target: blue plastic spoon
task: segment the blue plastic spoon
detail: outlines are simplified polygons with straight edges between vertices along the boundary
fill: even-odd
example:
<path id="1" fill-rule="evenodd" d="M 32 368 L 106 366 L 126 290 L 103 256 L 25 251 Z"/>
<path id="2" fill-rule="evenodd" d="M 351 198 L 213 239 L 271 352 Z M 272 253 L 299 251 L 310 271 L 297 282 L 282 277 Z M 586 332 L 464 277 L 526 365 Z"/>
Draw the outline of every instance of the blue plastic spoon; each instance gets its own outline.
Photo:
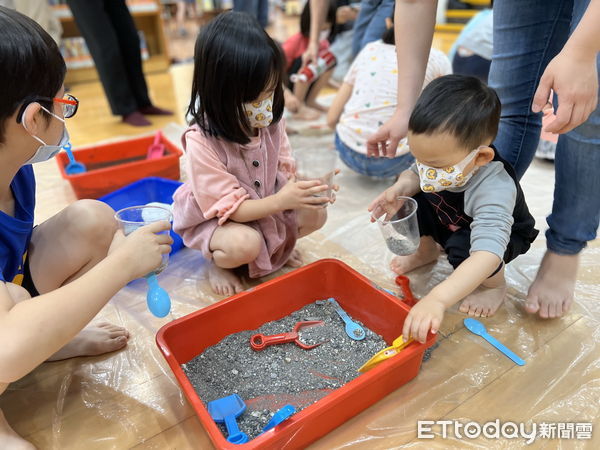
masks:
<path id="1" fill-rule="evenodd" d="M 263 433 L 271 429 L 287 420 L 291 416 L 296 413 L 296 409 L 292 404 L 287 404 L 280 409 L 275 413 L 271 419 L 263 429 Z"/>
<path id="2" fill-rule="evenodd" d="M 70 162 L 65 168 L 66 173 L 69 175 L 74 175 L 83 173 L 87 171 L 86 166 L 83 164 L 75 160 L 70 142 L 63 147 L 67 154 Z"/>
<path id="3" fill-rule="evenodd" d="M 345 311 L 334 298 L 329 298 L 328 300 L 334 307 L 337 313 L 342 319 L 345 323 L 345 332 L 351 339 L 356 340 L 363 340 L 366 336 L 365 330 L 357 323 L 352 320 Z"/>
<path id="4" fill-rule="evenodd" d="M 518 365 L 523 366 L 526 362 L 510 350 L 504 345 L 488 333 L 486 327 L 482 323 L 475 319 L 471 318 L 464 319 L 464 324 L 467 329 L 473 333 L 482 337 L 495 347 L 514 362 Z"/>
<path id="5" fill-rule="evenodd" d="M 157 276 L 153 273 L 145 277 L 148 283 L 147 304 L 148 308 L 154 316 L 161 318 L 166 316 L 170 312 L 171 306 L 171 301 L 168 294 L 158 283 Z"/>

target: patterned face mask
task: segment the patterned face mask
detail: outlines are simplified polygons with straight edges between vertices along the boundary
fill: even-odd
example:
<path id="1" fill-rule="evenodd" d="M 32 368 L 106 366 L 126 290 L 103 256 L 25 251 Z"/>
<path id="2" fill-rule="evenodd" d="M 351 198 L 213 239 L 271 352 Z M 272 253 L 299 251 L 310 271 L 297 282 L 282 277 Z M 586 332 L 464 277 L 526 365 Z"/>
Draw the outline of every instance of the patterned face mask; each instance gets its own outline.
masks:
<path id="1" fill-rule="evenodd" d="M 444 168 L 437 168 L 431 167 L 416 161 L 420 180 L 420 187 L 423 192 L 437 192 L 445 190 L 451 187 L 460 187 L 466 184 L 476 172 L 476 167 L 467 175 L 462 174 L 465 168 L 476 156 L 481 146 L 471 152 L 461 161 L 455 165 Z"/>
<path id="2" fill-rule="evenodd" d="M 243 105 L 250 123 L 253 128 L 264 128 L 269 126 L 273 119 L 272 107 L 274 94 L 271 94 L 271 96 L 262 101 L 247 103 Z"/>

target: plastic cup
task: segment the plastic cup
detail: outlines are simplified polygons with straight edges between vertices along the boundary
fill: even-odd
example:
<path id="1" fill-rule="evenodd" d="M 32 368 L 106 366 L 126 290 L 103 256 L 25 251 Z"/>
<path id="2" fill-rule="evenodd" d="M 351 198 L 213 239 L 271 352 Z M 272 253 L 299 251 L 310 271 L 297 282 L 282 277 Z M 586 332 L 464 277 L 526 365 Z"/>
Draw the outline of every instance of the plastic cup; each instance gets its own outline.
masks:
<path id="1" fill-rule="evenodd" d="M 143 206 L 135 206 L 122 209 L 116 212 L 115 216 L 120 228 L 126 236 L 139 228 L 152 223 L 160 221 L 165 221 L 172 222 L 173 217 L 171 211 L 162 207 L 145 205 Z M 153 273 L 156 275 L 160 273 L 167 267 L 169 259 L 169 254 L 163 254 L 161 264 Z M 168 234 L 170 231 L 164 231 L 159 234 Z"/>
<path id="2" fill-rule="evenodd" d="M 412 197 L 398 197 L 397 200 L 404 202 L 396 214 L 389 219 L 386 214 L 376 219 L 387 246 L 391 252 L 397 255 L 409 255 L 415 253 L 419 246 L 420 238 L 417 217 L 417 203 Z"/>
<path id="3" fill-rule="evenodd" d="M 335 151 L 326 149 L 306 149 L 296 153 L 294 156 L 296 160 L 296 175 L 298 180 L 319 180 L 322 184 L 326 184 L 330 189 L 319 193 L 314 196 L 319 197 L 331 197 L 332 192 L 333 180 L 335 173 L 335 168 L 337 160 L 337 154 Z"/>

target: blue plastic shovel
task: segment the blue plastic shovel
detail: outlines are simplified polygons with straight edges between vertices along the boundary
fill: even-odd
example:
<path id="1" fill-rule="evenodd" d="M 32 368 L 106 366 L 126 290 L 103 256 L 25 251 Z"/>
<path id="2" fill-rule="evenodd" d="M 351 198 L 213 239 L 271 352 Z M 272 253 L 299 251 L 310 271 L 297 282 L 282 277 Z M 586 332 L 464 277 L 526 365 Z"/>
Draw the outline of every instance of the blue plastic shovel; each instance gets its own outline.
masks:
<path id="1" fill-rule="evenodd" d="M 208 411 L 212 418 L 217 423 L 225 423 L 228 434 L 227 441 L 236 444 L 242 444 L 248 442 L 249 438 L 245 433 L 241 432 L 235 419 L 246 411 L 246 406 L 244 402 L 238 394 L 233 394 L 226 397 L 212 401 L 208 403 Z"/>
<path id="2" fill-rule="evenodd" d="M 66 174 L 71 175 L 80 174 L 86 172 L 87 170 L 85 165 L 75 160 L 70 142 L 63 147 L 67 154 L 70 161 L 65 168 Z"/>
<path id="3" fill-rule="evenodd" d="M 525 361 L 510 350 L 487 332 L 486 327 L 482 323 L 475 319 L 471 318 L 464 319 L 464 324 L 467 329 L 473 333 L 482 337 L 495 347 L 514 362 L 518 365 L 522 366 L 525 365 Z"/>

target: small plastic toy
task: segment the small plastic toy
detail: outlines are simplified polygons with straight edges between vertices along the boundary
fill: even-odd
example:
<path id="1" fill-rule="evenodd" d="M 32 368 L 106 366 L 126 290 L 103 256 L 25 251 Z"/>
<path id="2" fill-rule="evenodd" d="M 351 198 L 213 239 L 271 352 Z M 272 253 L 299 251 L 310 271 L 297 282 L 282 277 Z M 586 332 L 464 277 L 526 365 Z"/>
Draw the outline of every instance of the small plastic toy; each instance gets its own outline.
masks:
<path id="1" fill-rule="evenodd" d="M 526 362 L 521 358 L 488 333 L 486 328 L 484 324 L 477 320 L 472 318 L 466 318 L 463 322 L 466 328 L 473 333 L 484 338 L 486 340 L 519 366 L 523 366 Z"/>
<path id="2" fill-rule="evenodd" d="M 69 175 L 74 175 L 83 173 L 87 171 L 86 166 L 83 164 L 75 160 L 72 150 L 72 145 L 69 143 L 62 147 L 66 152 L 70 161 L 65 168 L 66 173 Z"/>
<path id="3" fill-rule="evenodd" d="M 292 415 L 296 413 L 296 409 L 292 404 L 287 404 L 280 409 L 275 413 L 271 419 L 263 429 L 263 433 L 271 429 L 289 419 Z"/>
<path id="4" fill-rule="evenodd" d="M 313 345 L 308 345 L 299 340 L 299 331 L 304 328 L 321 325 L 323 325 L 324 321 L 304 321 L 296 323 L 296 324 L 291 332 L 272 335 L 255 334 L 250 337 L 250 346 L 255 350 L 262 350 L 268 346 L 279 344 L 294 342 L 296 345 L 305 350 L 312 349 L 322 344 L 320 343 Z"/>
<path id="5" fill-rule="evenodd" d="M 334 54 L 328 51 L 324 51 L 319 54 L 317 61 L 309 64 L 299 72 L 290 76 L 290 80 L 293 84 L 299 81 L 304 82 L 311 82 L 336 64 L 336 58 Z"/>
<path id="6" fill-rule="evenodd" d="M 388 359 L 397 354 L 414 340 L 410 339 L 405 342 L 402 336 L 400 336 L 393 341 L 392 346 L 386 348 L 382 350 L 377 353 L 362 366 L 357 370 L 361 373 L 364 373 L 371 369 L 375 367 L 382 362 Z"/>
<path id="7" fill-rule="evenodd" d="M 237 424 L 236 419 L 245 412 L 246 406 L 241 397 L 237 394 L 234 394 L 209 402 L 207 406 L 211 418 L 217 423 L 225 423 L 228 434 L 227 441 L 231 443 L 238 444 L 248 443 L 249 438 L 245 433 L 241 432 Z"/>
<path id="8" fill-rule="evenodd" d="M 395 280 L 396 284 L 401 288 L 403 298 L 403 302 L 412 307 L 418 302 L 414 297 L 412 292 L 410 288 L 410 282 L 409 278 L 403 275 L 398 275 Z"/>
<path id="9" fill-rule="evenodd" d="M 147 159 L 156 159 L 161 158 L 164 154 L 165 150 L 165 146 L 161 142 L 162 138 L 162 134 L 160 130 L 156 132 L 154 139 L 153 144 L 149 146 L 147 154 Z"/>
<path id="10" fill-rule="evenodd" d="M 345 323 L 345 332 L 351 339 L 356 340 L 363 340 L 366 336 L 365 330 L 357 323 L 352 320 L 345 311 L 334 298 L 329 298 L 328 300 L 334 307 L 336 311 Z"/>

